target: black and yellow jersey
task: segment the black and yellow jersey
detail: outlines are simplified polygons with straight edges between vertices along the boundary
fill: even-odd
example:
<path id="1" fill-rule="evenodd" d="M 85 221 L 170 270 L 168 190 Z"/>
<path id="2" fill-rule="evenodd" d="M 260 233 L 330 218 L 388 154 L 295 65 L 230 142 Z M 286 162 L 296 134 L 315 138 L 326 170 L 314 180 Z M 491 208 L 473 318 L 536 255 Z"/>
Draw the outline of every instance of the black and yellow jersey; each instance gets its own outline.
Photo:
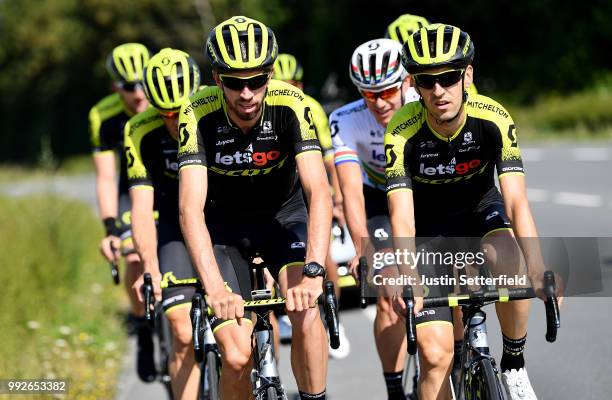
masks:
<path id="1" fill-rule="evenodd" d="M 333 148 L 330 129 L 327 115 L 323 108 L 317 100 L 306 94 L 304 94 L 308 106 L 310 107 L 312 114 L 317 136 L 320 143 L 323 155 L 326 160 L 331 159 L 333 160 Z"/>
<path id="2" fill-rule="evenodd" d="M 119 192 L 123 193 L 127 192 L 127 179 L 125 158 L 123 156 L 123 140 L 125 123 L 129 120 L 131 116 L 126 109 L 118 93 L 114 93 L 105 97 L 92 107 L 89 113 L 89 125 L 91 146 L 94 153 L 114 151 L 120 158 Z"/>
<path id="3" fill-rule="evenodd" d="M 282 81 L 270 80 L 264 100 L 262 114 L 256 125 L 246 134 L 229 119 L 222 90 L 216 86 L 203 89 L 192 96 L 181 108 L 179 120 L 180 143 L 179 148 L 179 168 L 206 167 L 208 172 L 208 190 L 206 210 L 207 214 L 217 215 L 222 214 L 235 217 L 265 215 L 274 215 L 287 203 L 302 196 L 295 158 L 307 152 L 322 152 L 315 131 L 312 112 L 306 102 L 303 92 L 291 85 Z"/>
<path id="4" fill-rule="evenodd" d="M 134 190 L 139 189 L 154 190 L 156 208 L 159 213 L 159 223 L 167 223 L 178 224 L 178 164 L 177 160 L 178 142 L 171 136 L 157 110 L 152 107 L 132 118 L 125 124 L 125 151 L 127 163 L 127 172 L 129 189 Z"/>
<path id="5" fill-rule="evenodd" d="M 508 112 L 499 104 L 490 98 L 480 95 L 470 95 L 465 107 L 467 114 L 465 122 L 454 135 L 448 138 L 441 136 L 430 127 L 426 119 L 426 111 L 420 102 L 409 103 L 401 108 L 393 117 L 387 127 L 384 139 L 385 143 L 387 194 L 400 190 L 412 190 L 416 215 L 421 215 L 424 219 L 428 215 L 457 215 L 474 209 L 489 190 L 495 187 L 494 167 L 500 177 L 509 174 L 524 174 L 520 151 L 517 142 L 514 122 Z"/>

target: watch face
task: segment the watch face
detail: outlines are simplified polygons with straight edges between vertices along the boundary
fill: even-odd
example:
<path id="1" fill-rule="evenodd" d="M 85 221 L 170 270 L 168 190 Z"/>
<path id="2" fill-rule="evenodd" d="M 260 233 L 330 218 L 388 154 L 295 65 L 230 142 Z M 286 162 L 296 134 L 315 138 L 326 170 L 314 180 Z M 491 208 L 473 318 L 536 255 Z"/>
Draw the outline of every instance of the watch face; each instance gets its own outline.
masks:
<path id="1" fill-rule="evenodd" d="M 305 265 L 304 272 L 307 276 L 312 277 L 318 276 L 322 275 L 322 266 L 321 266 L 316 263 L 309 263 Z"/>

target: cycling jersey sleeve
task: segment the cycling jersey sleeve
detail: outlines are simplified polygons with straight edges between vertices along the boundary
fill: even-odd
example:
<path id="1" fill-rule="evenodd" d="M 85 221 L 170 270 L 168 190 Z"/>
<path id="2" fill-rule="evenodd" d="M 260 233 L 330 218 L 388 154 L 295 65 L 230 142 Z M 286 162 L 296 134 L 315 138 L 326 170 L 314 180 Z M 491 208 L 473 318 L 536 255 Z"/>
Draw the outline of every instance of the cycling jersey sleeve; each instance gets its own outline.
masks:
<path id="1" fill-rule="evenodd" d="M 286 114 L 282 117 L 287 123 L 288 134 L 291 135 L 294 147 L 296 157 L 300 156 L 301 154 L 314 151 L 321 152 L 321 147 L 316 132 L 314 116 L 310 105 L 307 103 L 306 98 L 302 91 L 287 83 L 275 80 L 272 80 L 269 85 L 266 100 L 274 105 L 283 106 Z"/>
<path id="2" fill-rule="evenodd" d="M 515 124 L 509 113 L 498 103 L 487 97 L 479 95 L 475 95 L 468 100 L 469 113 L 475 117 L 483 119 L 490 127 L 495 137 L 495 159 L 498 176 L 501 177 L 508 174 L 524 174 L 524 170 L 520 151 L 517 140 Z"/>
<path id="3" fill-rule="evenodd" d="M 129 189 L 143 188 L 153 189 L 153 183 L 150 174 L 145 165 L 142 154 L 142 140 L 144 136 L 137 131 L 137 116 L 129 120 L 126 124 L 124 134 L 125 134 L 124 141 L 125 152 L 127 161 L 127 165 L 128 185 Z"/>
<path id="4" fill-rule="evenodd" d="M 410 171 L 407 165 L 410 155 L 411 146 L 408 140 L 417 132 L 425 117 L 419 102 L 414 102 L 404 105 L 393 117 L 387 127 L 384 137 L 384 144 L 386 163 L 386 178 L 387 182 L 386 189 L 387 195 L 399 190 L 412 190 L 412 180 Z"/>
<path id="5" fill-rule="evenodd" d="M 309 96 L 305 96 L 312 111 L 317 136 L 321 146 L 324 158 L 329 159 L 333 158 L 334 153 L 332 143 L 330 129 L 327 116 L 323 108 L 317 100 Z"/>
<path id="6" fill-rule="evenodd" d="M 222 95 L 216 86 L 207 87 L 193 95 L 185 102 L 181 108 L 179 116 L 179 148 L 178 155 L 179 169 L 189 167 L 207 167 L 207 163 L 203 137 L 198 126 L 199 119 L 205 115 L 215 111 L 221 107 Z"/>
<path id="7" fill-rule="evenodd" d="M 115 93 L 104 98 L 91 108 L 88 116 L 89 124 L 90 141 L 93 152 L 113 151 L 117 146 L 118 136 L 122 136 L 123 132 L 118 130 L 120 129 L 119 125 L 115 120 L 119 114 L 124 112 L 123 104 L 118 94 Z"/>
<path id="8" fill-rule="evenodd" d="M 359 157 L 355 145 L 354 136 L 350 134 L 350 128 L 346 125 L 350 123 L 345 119 L 338 119 L 337 112 L 333 112 L 330 116 L 330 125 L 333 134 L 332 138 L 332 142 L 334 153 L 334 164 L 339 165 L 348 162 L 354 162 L 359 163 Z"/>

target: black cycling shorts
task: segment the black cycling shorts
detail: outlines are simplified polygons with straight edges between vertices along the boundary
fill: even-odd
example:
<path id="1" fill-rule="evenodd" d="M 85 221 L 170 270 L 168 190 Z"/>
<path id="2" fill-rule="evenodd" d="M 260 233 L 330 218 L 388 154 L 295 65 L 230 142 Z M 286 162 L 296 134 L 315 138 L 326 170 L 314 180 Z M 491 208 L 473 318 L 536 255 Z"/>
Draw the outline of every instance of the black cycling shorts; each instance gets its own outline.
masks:
<path id="1" fill-rule="evenodd" d="M 229 290 L 242 296 L 244 300 L 251 300 L 252 274 L 249 270 L 248 257 L 257 255 L 263 258 L 264 264 L 277 281 L 280 272 L 288 267 L 303 266 L 305 258 L 307 233 L 306 214 L 304 210 L 299 212 L 281 213 L 267 218 L 261 217 L 254 218 L 247 221 L 225 220 L 216 220 L 207 216 L 207 224 L 213 245 L 215 257 L 222 276 Z M 227 321 L 216 318 L 211 318 L 211 326 L 215 332 L 224 325 L 236 321 Z"/>
<path id="2" fill-rule="evenodd" d="M 387 197 L 384 191 L 364 185 L 363 190 L 365 204 L 368 232 L 375 251 L 380 251 L 384 249 L 393 249 L 392 233 L 388 208 Z"/>
<path id="3" fill-rule="evenodd" d="M 198 277 L 193 266 L 189 255 L 179 226 L 175 224 L 167 224 L 161 223 L 158 227 L 158 256 L 160 271 L 163 277 L 170 272 L 178 280 Z M 164 312 L 169 312 L 176 307 L 183 306 L 186 304 L 190 305 L 195 289 L 190 287 L 182 287 L 178 288 L 168 288 L 162 290 L 162 304 Z"/>
<path id="4" fill-rule="evenodd" d="M 511 224 L 506 214 L 502 196 L 495 187 L 488 191 L 473 211 L 458 215 L 444 216 L 419 215 L 415 209 L 417 244 L 417 249 L 425 248 L 429 251 L 446 252 L 467 251 L 476 252 L 480 250 L 481 239 L 491 233 L 498 230 L 511 230 Z M 444 321 L 452 323 L 452 315 L 449 307 L 423 309 L 416 317 L 417 326 L 426 323 Z M 419 264 L 419 274 L 432 277 L 438 277 L 444 275 L 453 276 L 453 267 L 447 268 L 437 265 Z M 431 285 L 426 289 L 430 297 L 445 296 L 455 288 L 449 286 L 439 285 Z M 452 239 L 443 240 L 439 237 Z"/>

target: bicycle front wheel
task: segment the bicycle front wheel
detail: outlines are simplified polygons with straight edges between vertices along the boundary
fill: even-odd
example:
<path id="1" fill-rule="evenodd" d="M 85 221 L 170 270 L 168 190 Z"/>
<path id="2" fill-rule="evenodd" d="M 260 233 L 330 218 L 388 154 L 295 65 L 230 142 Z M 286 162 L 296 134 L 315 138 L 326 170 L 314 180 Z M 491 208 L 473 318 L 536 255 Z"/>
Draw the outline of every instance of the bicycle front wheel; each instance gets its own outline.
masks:
<path id="1" fill-rule="evenodd" d="M 476 381 L 477 390 L 474 398 L 484 400 L 506 400 L 506 396 L 504 394 L 504 390 L 498 377 L 492 365 L 491 360 L 487 359 L 482 359 L 479 363 Z"/>
<path id="2" fill-rule="evenodd" d="M 220 364 L 218 356 L 215 351 L 208 351 L 206 354 L 205 362 L 205 367 L 203 370 L 202 389 L 203 395 L 201 398 L 204 400 L 219 400 L 219 378 Z"/>

